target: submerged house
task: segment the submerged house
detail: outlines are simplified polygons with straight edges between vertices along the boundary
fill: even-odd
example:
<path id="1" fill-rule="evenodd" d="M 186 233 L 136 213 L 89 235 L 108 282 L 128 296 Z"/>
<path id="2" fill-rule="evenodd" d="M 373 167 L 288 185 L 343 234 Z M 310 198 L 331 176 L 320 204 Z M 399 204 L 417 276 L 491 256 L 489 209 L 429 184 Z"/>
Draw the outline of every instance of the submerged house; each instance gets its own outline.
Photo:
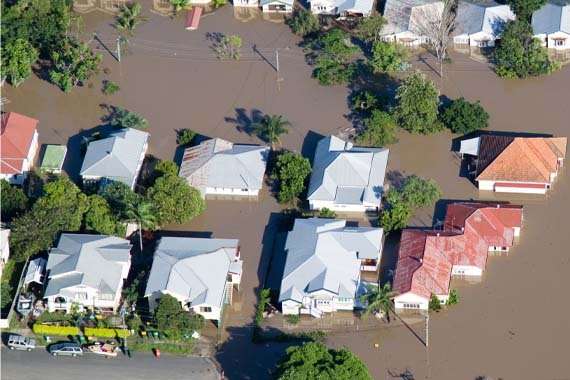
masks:
<path id="1" fill-rule="evenodd" d="M 360 285 L 360 274 L 362 270 L 377 270 L 380 261 L 383 229 L 373 228 L 347 227 L 345 220 L 311 218 L 309 219 L 295 219 L 293 230 L 288 233 L 285 247 L 286 259 L 279 297 L 283 314 L 309 314 L 320 319 L 323 313 L 341 310 L 353 310 L 357 301 L 357 291 Z"/>
<path id="2" fill-rule="evenodd" d="M 262 187 L 268 158 L 269 148 L 264 146 L 235 144 L 219 138 L 215 138 L 203 142 L 197 146 L 189 148 L 185 150 L 179 172 L 179 176 L 186 179 L 189 185 L 198 189 L 204 197 L 208 195 L 227 195 L 253 197 L 257 196 Z"/>
<path id="3" fill-rule="evenodd" d="M 549 2 L 533 14 L 532 19 L 532 25 L 534 36 L 540 40 L 542 44 L 550 49 L 561 50 L 570 49 L 570 3 L 559 3 Z"/>
<path id="4" fill-rule="evenodd" d="M 515 16 L 510 7 L 511 6 L 500 4 L 492 0 L 478 1 L 466 1 L 464 0 L 459 2 L 455 23 L 455 29 L 453 33 L 453 40 L 456 45 L 466 45 L 479 48 L 494 47 L 502 32 L 507 23 L 515 19 Z"/>
<path id="5" fill-rule="evenodd" d="M 374 0 L 310 0 L 310 9 L 312 13 L 317 15 L 321 14 L 338 16 L 343 17 L 353 16 L 362 17 L 366 17 L 370 16 L 373 10 L 374 4 Z"/>
<path id="6" fill-rule="evenodd" d="M 374 148 L 354 147 L 352 143 L 343 140 L 334 136 L 328 136 L 318 142 L 315 154 L 312 173 L 307 196 L 311 210 L 320 210 L 324 208 L 342 212 L 355 212 L 378 211 L 380 207 L 382 195 L 384 191 L 384 183 L 389 151 L 385 148 Z"/>
<path id="7" fill-rule="evenodd" d="M 180 302 L 185 310 L 191 310 L 195 313 L 201 315 L 206 319 L 220 321 L 224 304 L 231 304 L 234 286 L 240 286 L 243 262 L 240 258 L 239 240 L 233 239 L 222 239 L 171 237 L 162 237 L 157 245 L 144 296 L 148 298 L 150 310 L 154 310 L 161 297 L 166 294 L 173 296 Z"/>
<path id="8" fill-rule="evenodd" d="M 13 184 L 22 185 L 33 165 L 38 146 L 38 132 L 37 130 L 38 120 L 13 112 L 8 112 L 1 115 L 0 148 L 0 179 L 4 179 Z"/>
<path id="9" fill-rule="evenodd" d="M 386 0 L 383 15 L 387 23 L 382 29 L 381 36 L 384 41 L 399 43 L 409 47 L 417 47 L 428 42 L 428 37 L 426 29 L 430 22 L 440 19 L 444 8 L 444 3 L 439 0 Z"/>
<path id="10" fill-rule="evenodd" d="M 134 189 L 139 174 L 148 148 L 149 133 L 131 128 L 126 128 L 115 131 L 105 138 L 90 142 L 86 152 L 80 173 L 84 183 L 95 182 L 104 183 L 110 181 L 114 181 L 121 182 Z"/>
<path id="11" fill-rule="evenodd" d="M 514 244 L 515 240 L 520 234 L 523 216 L 522 206 L 500 203 L 458 202 L 448 205 L 442 230 L 403 229 L 398 254 L 398 260 L 392 289 L 398 294 L 394 299 L 396 309 L 412 309 L 427 310 L 431 296 L 435 295 L 442 303 L 446 302 L 449 296 L 451 276 L 471 276 L 480 277 L 485 269 L 489 252 L 507 252 Z"/>
<path id="12" fill-rule="evenodd" d="M 480 190 L 513 193 L 521 193 L 544 194 L 550 189 L 562 166 L 566 153 L 567 137 L 520 137 L 496 135 L 483 135 L 479 137 L 462 141 L 460 153 L 471 157 L 470 171 Z"/>
<path id="13" fill-rule="evenodd" d="M 47 282 L 43 298 L 47 300 L 47 307 L 50 312 L 58 310 L 71 311 L 73 304 L 82 309 L 86 308 L 110 312 L 116 312 L 119 307 L 124 280 L 127 278 L 131 264 L 130 253 L 132 246 L 128 240 L 112 236 L 101 235 L 75 234 L 63 233 L 60 238 L 57 246 L 50 250 L 47 265 Z"/>

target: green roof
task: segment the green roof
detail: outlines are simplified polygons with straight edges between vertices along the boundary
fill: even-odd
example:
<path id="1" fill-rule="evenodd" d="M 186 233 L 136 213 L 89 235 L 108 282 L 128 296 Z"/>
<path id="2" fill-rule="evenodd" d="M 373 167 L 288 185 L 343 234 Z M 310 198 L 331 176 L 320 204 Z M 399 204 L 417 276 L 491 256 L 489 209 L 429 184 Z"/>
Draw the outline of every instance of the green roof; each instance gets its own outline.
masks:
<path id="1" fill-rule="evenodd" d="M 61 170 L 67 151 L 67 147 L 62 145 L 47 145 L 44 154 L 40 168 L 43 170 Z"/>

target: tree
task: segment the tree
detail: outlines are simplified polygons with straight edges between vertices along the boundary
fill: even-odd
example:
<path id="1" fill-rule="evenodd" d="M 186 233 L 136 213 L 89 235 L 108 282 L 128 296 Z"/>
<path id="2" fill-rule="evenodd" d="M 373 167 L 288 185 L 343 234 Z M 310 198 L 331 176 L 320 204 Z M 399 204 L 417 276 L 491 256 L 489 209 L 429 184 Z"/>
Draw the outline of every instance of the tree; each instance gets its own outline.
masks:
<path id="1" fill-rule="evenodd" d="M 287 17 L 286 20 L 287 26 L 288 24 L 293 33 L 299 36 L 304 37 L 319 31 L 320 25 L 318 18 L 310 11 L 303 8 L 296 8 L 291 17 Z"/>
<path id="2" fill-rule="evenodd" d="M 386 233 L 404 228 L 408 223 L 409 220 L 412 215 L 412 210 L 408 204 L 401 200 L 398 200 L 394 202 L 390 202 L 386 203 L 382 211 L 381 216 L 380 223 Z"/>
<path id="3" fill-rule="evenodd" d="M 180 145 L 185 146 L 190 145 L 196 136 L 196 132 L 193 131 L 189 129 L 182 129 L 177 131 L 177 144 Z"/>
<path id="4" fill-rule="evenodd" d="M 227 0 L 212 0 L 212 7 L 216 9 L 221 7 L 227 4 Z"/>
<path id="5" fill-rule="evenodd" d="M 320 218 L 328 218 L 332 219 L 336 218 L 337 215 L 336 212 L 325 207 L 325 208 L 320 209 L 318 216 Z"/>
<path id="6" fill-rule="evenodd" d="M 431 179 L 426 180 L 415 175 L 412 175 L 406 178 L 400 192 L 404 201 L 411 207 L 418 208 L 426 207 L 434 204 L 436 200 L 441 197 L 441 191 L 435 181 Z"/>
<path id="7" fill-rule="evenodd" d="M 137 204 L 132 206 L 127 211 L 127 217 L 129 221 L 137 223 L 139 232 L 139 236 L 140 250 L 143 251 L 142 234 L 142 230 L 154 230 L 156 227 L 156 218 L 153 212 L 153 207 L 151 203 L 142 201 Z"/>
<path id="8" fill-rule="evenodd" d="M 382 286 L 367 285 L 367 292 L 361 296 L 361 301 L 365 306 L 364 317 L 372 313 L 376 313 L 380 312 L 385 315 L 388 323 L 390 323 L 390 313 L 392 310 L 392 299 L 395 295 L 389 283 L 386 283 Z"/>
<path id="9" fill-rule="evenodd" d="M 321 343 L 310 342 L 299 346 L 288 347 L 286 353 L 278 365 L 276 378 L 280 380 L 299 380 L 303 379 L 336 380 L 371 380 L 372 378 L 365 364 L 356 356 L 351 352 L 344 348 L 337 350 L 333 349 L 329 349 Z"/>
<path id="10" fill-rule="evenodd" d="M 61 176 L 43 186 L 43 195 L 37 200 L 30 211 L 14 219 L 11 228 L 11 246 L 15 260 L 25 260 L 30 256 L 51 247 L 54 240 L 61 231 L 71 232 L 80 230 L 84 214 L 88 207 L 86 195 L 81 192 L 79 188 L 66 177 Z"/>
<path id="11" fill-rule="evenodd" d="M 359 21 L 356 30 L 356 35 L 366 43 L 373 44 L 380 41 L 380 33 L 382 29 L 386 23 L 386 20 L 380 15 L 372 15 L 368 17 L 362 17 Z"/>
<path id="12" fill-rule="evenodd" d="M 531 25 L 527 22 L 520 20 L 509 21 L 503 31 L 500 44 L 495 50 L 495 71 L 500 77 L 511 78 L 523 78 L 548 74 L 560 68 L 560 64 L 553 62 L 549 59 L 547 49 L 541 46 L 540 41 L 533 37 L 533 33 Z"/>
<path id="13" fill-rule="evenodd" d="M 455 100 L 444 111 L 441 116 L 441 119 L 444 125 L 454 133 L 466 134 L 486 128 L 488 125 L 489 115 L 481 105 L 479 101 L 472 103 L 470 103 L 462 97 Z"/>
<path id="14" fill-rule="evenodd" d="M 298 197 L 303 191 L 305 187 L 305 183 L 307 178 L 311 172 L 311 168 L 309 160 L 296 153 L 290 152 L 285 152 L 278 156 L 273 176 L 276 180 L 278 185 L 278 201 L 281 203 L 289 203 Z"/>
<path id="15" fill-rule="evenodd" d="M 178 174 L 178 166 L 173 161 L 167 160 L 160 160 L 156 165 L 154 169 L 154 170 L 156 174 L 155 180 L 160 177 L 168 175 L 171 176 L 177 176 Z"/>
<path id="16" fill-rule="evenodd" d="M 8 281 L 2 280 L 0 282 L 0 309 L 3 310 L 12 303 L 13 299 L 12 292 L 12 287 Z"/>
<path id="17" fill-rule="evenodd" d="M 404 46 L 396 43 L 392 43 L 382 41 L 374 42 L 372 48 L 372 55 L 368 62 L 375 73 L 391 73 L 401 71 L 405 68 L 409 54 Z"/>
<path id="18" fill-rule="evenodd" d="M 280 137 L 282 134 L 289 133 L 286 127 L 291 125 L 291 123 L 281 115 L 265 115 L 260 121 L 253 124 L 252 127 L 255 133 L 263 140 L 270 143 L 273 148 L 275 143 L 280 142 Z"/>
<path id="19" fill-rule="evenodd" d="M 449 296 L 446 302 L 446 305 L 451 306 L 449 305 L 454 305 L 459 303 L 459 295 L 456 289 L 452 289 L 449 294 Z"/>
<path id="20" fill-rule="evenodd" d="M 430 297 L 429 303 L 428 306 L 429 310 L 432 311 L 438 312 L 442 309 L 441 302 L 438 297 L 434 294 L 432 293 Z"/>
<path id="21" fill-rule="evenodd" d="M 359 145 L 373 147 L 382 147 L 386 145 L 395 143 L 397 141 L 396 132 L 397 126 L 391 115 L 385 112 L 377 110 L 373 110 L 370 116 L 364 120 L 364 124 L 365 128 L 356 136 L 355 142 Z"/>
<path id="22" fill-rule="evenodd" d="M 202 329 L 204 322 L 203 318 L 199 315 L 191 315 L 183 309 L 179 301 L 170 295 L 166 294 L 162 295 L 154 311 L 154 315 L 158 329 L 164 332 L 172 339 L 178 339 L 191 336 L 194 331 L 199 331 Z"/>
<path id="23" fill-rule="evenodd" d="M 172 223 L 186 223 L 205 210 L 205 203 L 199 191 L 193 187 L 189 186 L 185 179 L 180 177 L 175 174 L 166 174 L 156 179 L 153 185 L 147 191 L 146 198 L 151 205 L 156 217 L 156 223 L 159 225 L 164 225 Z"/>
<path id="24" fill-rule="evenodd" d="M 25 39 L 17 39 L 14 41 L 10 41 L 3 47 L 2 62 L 2 77 L 6 79 L 12 86 L 17 87 L 31 75 L 32 71 L 32 66 L 37 60 L 39 55 L 37 50 Z"/>
<path id="25" fill-rule="evenodd" d="M 350 42 L 350 38 L 345 32 L 338 28 L 334 28 L 324 33 L 309 46 L 313 49 L 312 58 L 313 56 L 315 66 L 313 72 L 313 76 L 318 80 L 321 85 L 325 85 L 342 84 L 348 82 L 355 72 L 355 67 L 352 61 L 354 55 L 358 52 L 358 48 Z"/>
<path id="26" fill-rule="evenodd" d="M 103 82 L 103 86 L 102 91 L 105 95 L 112 95 L 119 91 L 120 89 L 119 85 L 112 81 L 106 80 Z"/>
<path id="27" fill-rule="evenodd" d="M 121 9 L 119 13 L 116 17 L 116 27 L 121 31 L 127 34 L 132 36 L 134 33 L 134 29 L 145 19 L 141 16 L 142 10 L 142 6 L 138 3 L 126 3 Z"/>
<path id="28" fill-rule="evenodd" d="M 70 37 L 63 40 L 60 48 L 52 52 L 53 67 L 49 73 L 51 81 L 58 86 L 65 92 L 69 92 L 74 87 L 86 81 L 94 74 L 98 71 L 98 67 L 102 59 L 101 54 L 96 54 L 90 49 L 88 45 Z"/>
<path id="29" fill-rule="evenodd" d="M 538 10 L 544 5 L 546 4 L 547 0 L 508 0 L 507 2 L 512 10 L 516 15 L 517 19 L 525 22 L 530 24 L 533 13 Z"/>
<path id="30" fill-rule="evenodd" d="M 136 207 L 141 201 L 141 196 L 133 191 L 129 186 L 121 182 L 115 181 L 100 188 L 99 193 L 107 202 L 115 215 L 120 221 L 124 221 L 129 220 L 128 211 Z"/>
<path id="31" fill-rule="evenodd" d="M 223 60 L 239 60 L 241 55 L 240 50 L 242 46 L 242 38 L 238 35 L 222 35 L 215 41 L 213 45 L 213 49 L 218 59 Z"/>
<path id="32" fill-rule="evenodd" d="M 381 99 L 378 95 L 369 90 L 358 89 L 353 91 L 350 97 L 350 104 L 352 111 L 362 116 L 366 117 L 370 115 L 373 110 L 382 108 L 383 106 Z"/>
<path id="33" fill-rule="evenodd" d="M 178 14 L 178 12 L 182 9 L 186 8 L 189 3 L 189 0 L 170 0 L 170 4 L 174 7 L 174 14 Z"/>
<path id="34" fill-rule="evenodd" d="M 1 199 L 0 202 L 1 220 L 4 222 L 10 222 L 15 217 L 28 209 L 28 199 L 23 190 L 17 187 L 11 186 L 6 180 L 2 179 L 0 182 L 0 195 Z"/>
<path id="35" fill-rule="evenodd" d="M 84 218 L 84 224 L 87 231 L 108 235 L 125 236 L 125 227 L 123 223 L 120 223 L 107 202 L 102 196 L 95 194 L 88 197 L 88 206 Z"/>
<path id="36" fill-rule="evenodd" d="M 439 93 L 433 82 L 426 78 L 422 73 L 416 72 L 405 79 L 402 84 L 398 87 L 396 94 L 396 99 L 398 103 L 395 109 L 395 115 L 400 127 L 412 133 L 428 134 L 440 131 L 441 125 L 438 120 Z"/>
<path id="37" fill-rule="evenodd" d="M 111 126 L 117 128 L 132 128 L 142 130 L 148 129 L 148 122 L 145 118 L 138 114 L 121 107 L 113 106 L 110 113 L 106 119 Z"/>
<path id="38" fill-rule="evenodd" d="M 458 4 L 458 0 L 443 0 L 443 9 L 432 6 L 421 7 L 417 9 L 419 15 L 415 18 L 415 28 L 423 35 L 427 37 L 427 44 L 439 64 L 439 76 L 443 79 L 443 64 L 447 56 L 447 51 L 452 39 L 451 34 L 455 27 L 455 22 Z"/>

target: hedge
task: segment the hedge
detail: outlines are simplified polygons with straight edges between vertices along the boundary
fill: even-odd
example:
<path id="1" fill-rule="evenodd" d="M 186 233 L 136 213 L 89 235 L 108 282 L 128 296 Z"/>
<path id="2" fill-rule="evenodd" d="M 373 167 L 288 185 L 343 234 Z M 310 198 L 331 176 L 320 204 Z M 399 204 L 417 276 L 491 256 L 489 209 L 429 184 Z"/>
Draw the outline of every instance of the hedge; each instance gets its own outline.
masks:
<path id="1" fill-rule="evenodd" d="M 84 330 L 84 334 L 87 336 L 94 336 L 104 338 L 117 338 L 115 337 L 125 338 L 129 336 L 130 332 L 124 329 L 100 328 L 90 328 L 86 327 Z"/>
<path id="2" fill-rule="evenodd" d="M 79 328 L 71 326 L 56 326 L 40 324 L 37 323 L 33 325 L 33 333 L 40 335 L 54 335 L 61 336 L 78 335 L 80 332 Z"/>

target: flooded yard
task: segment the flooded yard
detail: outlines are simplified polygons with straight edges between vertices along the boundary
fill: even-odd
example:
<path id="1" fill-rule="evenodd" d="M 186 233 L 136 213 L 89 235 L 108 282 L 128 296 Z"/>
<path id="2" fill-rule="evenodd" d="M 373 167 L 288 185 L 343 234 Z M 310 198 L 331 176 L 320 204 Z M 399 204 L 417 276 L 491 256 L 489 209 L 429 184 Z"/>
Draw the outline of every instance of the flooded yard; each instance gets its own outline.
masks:
<path id="1" fill-rule="evenodd" d="M 298 41 L 283 24 L 254 19 L 245 23 L 234 18 L 231 5 L 203 17 L 198 31 L 184 31 L 182 17 L 171 19 L 147 11 L 148 20 L 138 28 L 119 64 L 96 40 L 109 74 L 101 73 L 90 85 L 67 94 L 35 76 L 18 88 L 4 87 L 4 95 L 10 102 L 4 107 L 39 119 L 40 144 L 68 144 L 69 151 L 63 169 L 75 179 L 82 161 L 78 134 L 100 127 L 105 104 L 122 106 L 141 114 L 150 121 L 150 153 L 162 159 L 176 158 L 176 129 L 188 128 L 208 137 L 220 137 L 240 143 L 261 143 L 250 133 L 251 120 L 261 113 L 284 115 L 293 125 L 282 139 L 283 147 L 311 155 L 319 138 L 349 128 L 346 87 L 321 87 L 312 78 Z M 566 167 L 546 198 L 504 197 L 525 204 L 524 225 L 520 240 L 507 256 L 491 257 L 481 283 L 457 283 L 461 303 L 430 318 L 430 341 L 429 352 L 406 328 L 399 327 L 331 334 L 329 344 L 347 346 L 365 360 L 376 379 L 391 379 L 409 369 L 417 379 L 474 379 L 485 375 L 505 379 L 569 379 L 570 305 L 567 298 L 570 287 L 570 230 L 566 221 L 570 212 L 570 173 Z M 216 356 L 231 379 L 264 379 L 287 344 L 251 344 L 251 327 L 258 286 L 263 282 L 275 237 L 287 225 L 280 206 L 265 190 L 257 202 L 208 200 L 206 212 L 185 226 L 169 226 L 166 230 L 210 233 L 215 238 L 239 238 L 245 267 L 241 289 L 226 320 L 226 341 Z M 480 100 L 491 116 L 489 130 L 546 133 L 568 137 L 570 130 L 570 66 L 548 77 L 521 81 L 501 81 L 487 65 L 456 53 L 442 83 L 435 77 L 445 96 Z M 441 185 L 444 199 L 495 199 L 493 194 L 480 193 L 470 181 L 459 176 L 460 162 L 451 149 L 453 135 L 444 132 L 431 136 L 416 136 L 401 132 L 398 143 L 390 146 L 389 168 L 393 173 L 414 174 L 434 179 Z M 237 33 L 244 39 L 243 58 L 238 62 L 218 62 L 210 51 L 208 33 Z M 110 15 L 95 12 L 85 15 L 87 35 L 94 31 L 112 52 L 116 38 Z M 413 66 L 433 76 L 433 62 L 426 53 L 416 59 Z M 434 210 L 420 210 L 413 221 L 414 225 L 432 226 Z M 121 88 L 117 94 L 105 97 L 101 92 L 102 79 L 114 80 Z M 279 49 L 281 82 L 274 71 L 275 49 Z"/>

